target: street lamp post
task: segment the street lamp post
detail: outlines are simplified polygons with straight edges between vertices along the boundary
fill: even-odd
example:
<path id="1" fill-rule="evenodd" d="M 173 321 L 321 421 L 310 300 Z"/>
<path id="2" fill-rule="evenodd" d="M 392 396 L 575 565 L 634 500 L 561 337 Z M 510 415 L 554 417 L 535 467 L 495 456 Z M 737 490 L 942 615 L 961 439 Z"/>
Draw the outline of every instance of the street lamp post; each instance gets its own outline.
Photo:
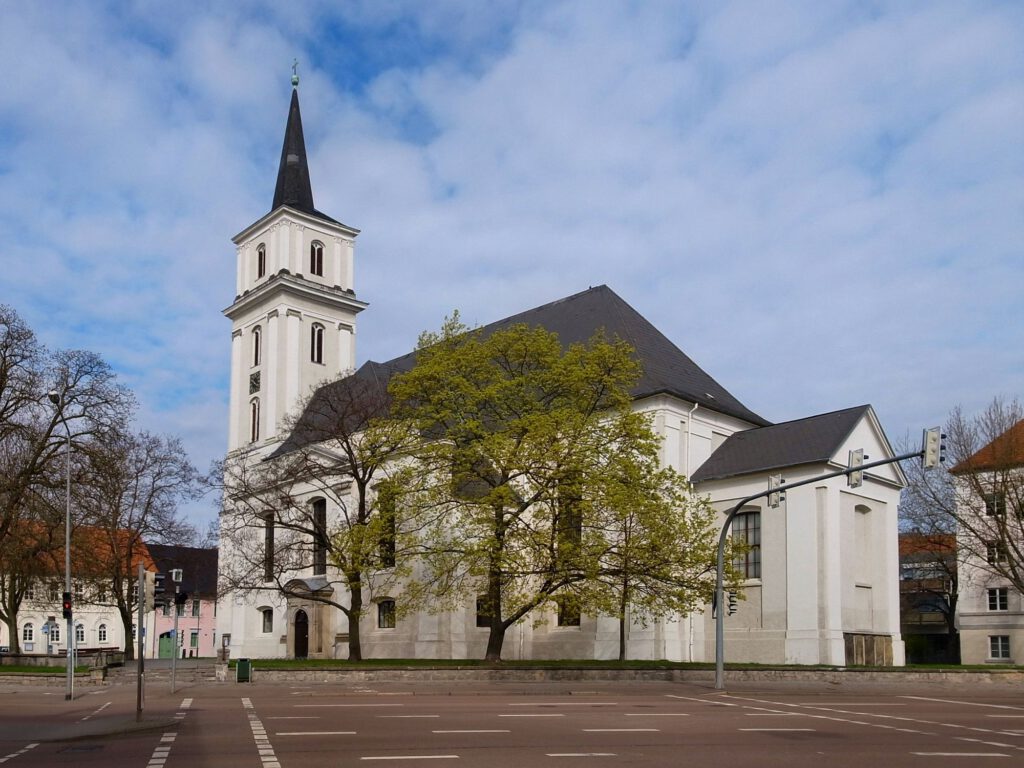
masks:
<path id="1" fill-rule="evenodd" d="M 71 439 L 70 429 L 65 418 L 61 394 L 52 389 L 48 394 L 48 398 L 57 409 L 58 416 L 66 431 L 66 492 L 65 537 L 65 590 L 66 596 L 72 596 L 71 575 Z M 65 610 L 66 615 L 67 681 L 66 700 L 72 700 L 74 695 L 73 624 L 72 609 Z"/>

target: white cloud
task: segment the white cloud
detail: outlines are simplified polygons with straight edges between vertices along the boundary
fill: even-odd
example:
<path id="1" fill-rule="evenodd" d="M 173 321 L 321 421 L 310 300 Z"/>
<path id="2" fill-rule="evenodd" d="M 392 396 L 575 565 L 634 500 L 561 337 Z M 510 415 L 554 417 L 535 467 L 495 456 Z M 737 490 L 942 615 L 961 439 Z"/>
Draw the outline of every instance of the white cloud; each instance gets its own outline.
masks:
<path id="1" fill-rule="evenodd" d="M 1019 301 L 1023 232 L 1024 13 L 1009 4 L 804 4 L 680 3 L 355 3 L 342 13 L 328 3 L 250 3 L 203 7 L 66 5 L 9 9 L 0 33 L 0 67 L 11 75 L 0 95 L 0 227 L 5 245 L 0 291 L 52 346 L 86 346 L 104 354 L 139 394 L 144 425 L 181 434 L 200 467 L 219 454 L 225 442 L 228 323 L 219 314 L 234 295 L 234 250 L 229 238 L 269 209 L 286 110 L 291 57 L 300 58 L 302 107 L 317 207 L 364 231 L 357 243 L 357 292 L 372 305 L 360 318 L 359 357 L 385 359 L 404 352 L 454 308 L 482 323 L 606 282 L 753 409 L 776 420 L 872 401 L 893 436 L 939 420 L 957 402 L 972 410 L 996 393 L 1019 394 L 1024 386 Z"/>

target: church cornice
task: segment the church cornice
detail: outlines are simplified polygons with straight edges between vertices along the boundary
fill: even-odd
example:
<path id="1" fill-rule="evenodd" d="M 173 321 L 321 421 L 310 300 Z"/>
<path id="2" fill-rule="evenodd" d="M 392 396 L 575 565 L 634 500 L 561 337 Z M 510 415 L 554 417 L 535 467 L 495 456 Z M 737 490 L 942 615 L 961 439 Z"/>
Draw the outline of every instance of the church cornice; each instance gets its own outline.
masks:
<path id="1" fill-rule="evenodd" d="M 258 286 L 238 296 L 233 304 L 223 310 L 223 314 L 232 320 L 262 303 L 270 296 L 282 295 L 310 300 L 322 304 L 327 304 L 334 308 L 343 308 L 355 315 L 367 307 L 368 303 L 358 299 L 353 292 L 342 289 L 336 286 L 332 287 L 309 281 L 286 270 L 282 270 Z"/>
<path id="2" fill-rule="evenodd" d="M 268 230 L 276 226 L 280 226 L 287 222 L 293 223 L 299 226 L 308 227 L 338 238 L 351 240 L 359 234 L 360 230 L 338 222 L 329 221 L 312 215 L 286 205 L 282 205 L 265 215 L 233 237 L 232 241 L 237 246 L 241 246 L 261 230 Z"/>

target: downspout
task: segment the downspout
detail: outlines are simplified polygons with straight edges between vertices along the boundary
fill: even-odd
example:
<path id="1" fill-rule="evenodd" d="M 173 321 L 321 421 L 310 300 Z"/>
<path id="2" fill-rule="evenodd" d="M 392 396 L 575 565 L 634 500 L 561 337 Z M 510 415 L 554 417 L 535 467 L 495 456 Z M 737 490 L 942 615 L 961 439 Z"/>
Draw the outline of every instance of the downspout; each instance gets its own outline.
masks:
<path id="1" fill-rule="evenodd" d="M 689 483 L 690 475 L 690 463 L 691 447 L 690 443 L 692 418 L 699 405 L 696 401 L 688 414 L 686 429 L 686 437 L 685 448 L 686 452 L 684 465 L 685 475 Z M 694 638 L 693 616 L 692 612 L 688 616 L 688 661 L 693 662 Z"/>

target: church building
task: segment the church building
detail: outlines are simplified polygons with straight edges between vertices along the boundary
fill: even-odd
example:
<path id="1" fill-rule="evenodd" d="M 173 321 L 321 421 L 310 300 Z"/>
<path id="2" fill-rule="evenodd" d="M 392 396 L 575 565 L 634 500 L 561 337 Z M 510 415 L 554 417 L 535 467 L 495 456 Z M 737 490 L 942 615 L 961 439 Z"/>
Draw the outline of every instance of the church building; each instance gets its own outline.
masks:
<path id="1" fill-rule="evenodd" d="M 224 313 L 232 323 L 228 456 L 258 462 L 297 448 L 304 437 L 287 429 L 308 397 L 307 412 L 343 377 L 385 377 L 414 365 L 414 353 L 383 363 L 368 362 L 355 371 L 356 317 L 368 304 L 355 293 L 355 242 L 359 231 L 315 209 L 295 77 L 271 211 L 234 237 L 237 253 L 236 296 Z M 743 599 L 725 622 L 726 658 L 732 662 L 848 665 L 905 663 L 899 618 L 897 508 L 904 478 L 896 463 L 866 472 L 861 486 L 853 488 L 841 476 L 793 489 L 776 508 L 759 501 L 745 507 L 732 525 L 732 535 L 747 542 L 748 551 L 741 564 Z M 722 516 L 740 500 L 768 487 L 770 477 L 782 474 L 787 482 L 809 479 L 847 466 L 849 451 L 861 449 L 875 461 L 895 455 L 870 404 L 776 424 L 751 411 L 611 289 L 603 284 L 484 326 L 484 333 L 517 323 L 545 327 L 566 344 L 587 341 L 599 327 L 631 344 L 643 374 L 632 392 L 634 409 L 648 413 L 662 442 L 661 461 L 686 476 Z M 217 614 L 217 633 L 233 657 L 291 657 L 346 658 L 349 627 L 344 613 L 313 598 L 319 593 L 343 589 L 326 568 L 313 566 L 296 574 L 288 598 L 272 588 L 221 593 Z M 359 623 L 364 658 L 483 658 L 488 633 L 472 605 L 439 614 L 412 611 L 395 619 L 393 594 L 372 595 Z M 569 623 L 552 616 L 530 615 L 507 632 L 503 659 L 616 659 L 619 627 L 616 618 L 584 615 Z M 629 658 L 704 661 L 714 660 L 714 624 L 710 605 L 692 614 L 629 626 Z M 231 540 L 221 539 L 220 568 L 229 567 L 233 556 Z"/>

